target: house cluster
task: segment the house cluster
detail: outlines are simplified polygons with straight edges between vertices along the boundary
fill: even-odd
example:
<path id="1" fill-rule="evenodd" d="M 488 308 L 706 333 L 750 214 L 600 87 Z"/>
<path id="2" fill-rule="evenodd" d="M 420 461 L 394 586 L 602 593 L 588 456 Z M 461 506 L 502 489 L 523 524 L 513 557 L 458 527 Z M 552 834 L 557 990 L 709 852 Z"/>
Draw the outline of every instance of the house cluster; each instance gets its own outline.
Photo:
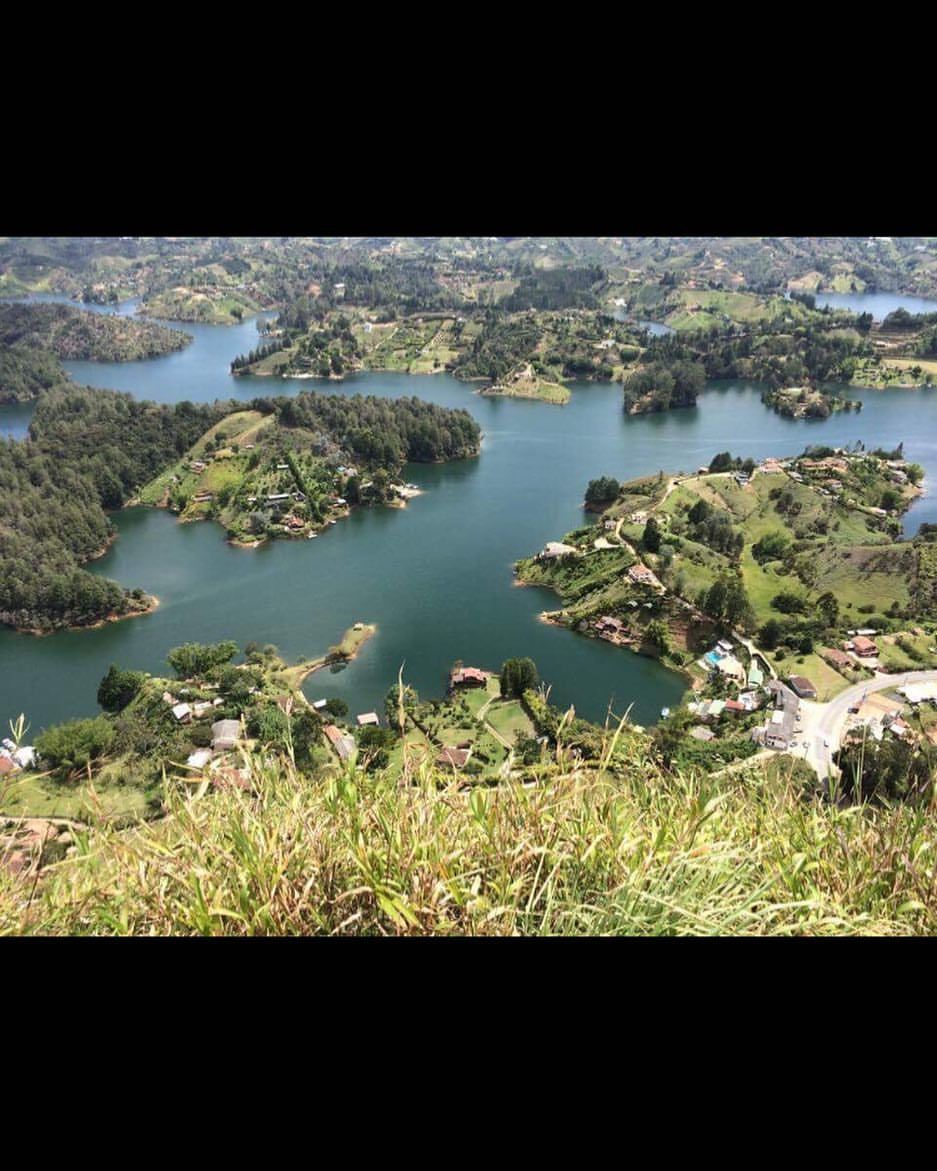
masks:
<path id="1" fill-rule="evenodd" d="M 593 627 L 599 637 L 616 645 L 621 646 L 634 644 L 636 640 L 631 634 L 628 625 L 621 619 L 612 616 L 604 615 L 595 620 Z"/>
<path id="2" fill-rule="evenodd" d="M 902 716 L 904 704 L 881 693 L 872 693 L 864 696 L 859 706 L 850 710 L 844 726 L 843 740 L 862 738 L 870 736 L 880 743 L 888 733 L 900 739 L 916 739 L 916 734 Z"/>
<path id="3" fill-rule="evenodd" d="M 800 701 L 794 691 L 779 680 L 770 680 L 767 685 L 767 691 L 771 698 L 771 706 L 769 715 L 765 724 L 753 729 L 752 738 L 755 742 L 777 751 L 786 751 L 793 745 L 799 719 L 799 709 Z"/>
<path id="4" fill-rule="evenodd" d="M 9 738 L 4 738 L 0 743 L 0 778 L 34 767 L 37 759 L 35 749 L 31 746 L 19 746 Z"/>
<path id="5" fill-rule="evenodd" d="M 698 665 L 711 673 L 713 672 L 742 684 L 746 682 L 746 670 L 734 653 L 734 644 L 726 638 L 720 641 L 698 661 Z"/>

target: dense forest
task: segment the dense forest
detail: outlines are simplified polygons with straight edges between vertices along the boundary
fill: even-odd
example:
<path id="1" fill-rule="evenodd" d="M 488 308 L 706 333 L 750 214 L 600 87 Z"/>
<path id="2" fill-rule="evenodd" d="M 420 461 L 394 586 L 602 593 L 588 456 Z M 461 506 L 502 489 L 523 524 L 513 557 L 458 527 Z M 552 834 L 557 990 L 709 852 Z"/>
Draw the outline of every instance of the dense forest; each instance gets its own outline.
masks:
<path id="1" fill-rule="evenodd" d="M 183 349 L 192 339 L 183 331 L 129 317 L 94 312 L 58 303 L 32 304 L 0 303 L 0 346 L 25 345 L 32 349 L 48 349 L 60 359 L 122 361 L 158 356 Z"/>
<path id="2" fill-rule="evenodd" d="M 702 360 L 707 378 L 748 378 L 765 382 L 772 388 L 824 381 L 850 381 L 859 358 L 872 352 L 868 341 L 849 332 L 800 326 L 789 332 L 773 332 L 763 327 L 756 333 L 669 335 L 650 339 L 644 359 L 669 366 L 688 360 Z"/>
<path id="3" fill-rule="evenodd" d="M 72 387 L 50 390 L 39 400 L 27 440 L 0 444 L 0 622 L 22 628 L 43 630 L 95 622 L 110 614 L 122 614 L 140 606 L 143 593 L 130 594 L 116 584 L 80 568 L 81 564 L 102 550 L 114 532 L 104 510 L 119 507 L 137 487 L 178 456 L 224 413 L 222 408 L 181 403 L 173 407 L 138 402 L 126 394 Z"/>
<path id="4" fill-rule="evenodd" d="M 254 401 L 255 409 L 274 409 L 282 426 L 322 430 L 363 461 L 390 469 L 398 469 L 405 461 L 426 462 L 456 458 L 477 452 L 480 440 L 479 426 L 467 411 L 444 408 L 414 397 L 395 399 L 356 396 L 348 397 L 305 393 L 295 397 Z"/>
<path id="5" fill-rule="evenodd" d="M 528 267 L 519 269 L 520 282 L 516 290 L 500 304 L 500 308 L 507 312 L 514 312 L 532 309 L 540 310 L 581 309 L 597 309 L 599 305 L 596 289 L 604 282 L 606 274 L 600 266 L 583 268 L 532 269 Z"/>
<path id="6" fill-rule="evenodd" d="M 67 384 L 68 378 L 54 354 L 45 349 L 36 349 L 24 344 L 10 345 L 0 341 L 0 403 L 14 403 L 31 401 L 50 388 Z"/>
<path id="7" fill-rule="evenodd" d="M 467 379 L 485 378 L 495 382 L 502 378 L 519 364 L 532 358 L 542 337 L 542 329 L 531 315 L 512 319 L 506 319 L 489 311 L 482 331 L 475 339 L 470 349 L 458 357 L 454 365 L 454 373 L 459 377 Z"/>

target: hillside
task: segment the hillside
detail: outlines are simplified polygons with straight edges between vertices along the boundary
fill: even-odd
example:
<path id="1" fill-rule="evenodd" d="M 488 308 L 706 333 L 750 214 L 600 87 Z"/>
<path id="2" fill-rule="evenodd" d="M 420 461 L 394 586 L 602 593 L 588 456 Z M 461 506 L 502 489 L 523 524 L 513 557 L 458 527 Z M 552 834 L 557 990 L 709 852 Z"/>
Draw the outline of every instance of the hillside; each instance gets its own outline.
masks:
<path id="1" fill-rule="evenodd" d="M 0 346 L 21 346 L 49 351 L 61 360 L 127 361 L 159 356 L 183 349 L 191 342 L 190 336 L 182 331 L 117 315 L 93 312 L 62 304 L 0 304 Z"/>
<path id="2" fill-rule="evenodd" d="M 208 519 L 219 521 L 235 542 L 253 544 L 277 537 L 310 537 L 357 505 L 401 503 L 411 491 L 399 477 L 405 461 L 430 463 L 478 454 L 480 431 L 466 411 L 449 410 L 415 399 L 348 398 L 307 393 L 291 398 L 255 400 L 250 409 L 233 411 L 211 427 L 181 456 L 139 491 L 135 502 L 169 507 L 186 521 Z"/>
<path id="3" fill-rule="evenodd" d="M 561 543 L 517 564 L 518 579 L 557 590 L 564 607 L 550 619 L 595 636 L 595 622 L 610 617 L 621 624 L 614 640 L 683 667 L 712 636 L 714 627 L 741 628 L 771 652 L 812 656 L 814 643 L 836 647 L 851 628 L 869 626 L 886 633 L 901 631 L 908 622 L 935 619 L 931 546 L 925 534 L 913 541 L 900 540 L 900 516 L 919 492 L 920 468 L 901 459 L 901 452 L 811 450 L 794 460 L 767 460 L 758 466 L 723 453 L 694 474 L 651 477 L 613 486 L 600 523 L 566 535 Z"/>
<path id="4" fill-rule="evenodd" d="M 790 758 L 717 778 L 666 772 L 635 751 L 612 771 L 577 764 L 560 748 L 557 761 L 539 767 L 535 782 L 464 791 L 428 764 L 414 768 L 406 785 L 383 773 L 357 774 L 350 767 L 311 777 L 285 760 L 245 752 L 240 765 L 244 788 L 172 784 L 166 796 L 167 817 L 128 831 L 54 827 L 53 840 L 43 839 L 43 824 L 20 828 L 49 858 L 36 884 L 0 868 L 0 934 L 163 935 L 885 935 L 932 934 L 937 928 L 937 904 L 931 879 L 932 825 L 912 808 L 840 810 L 809 800 Z"/>

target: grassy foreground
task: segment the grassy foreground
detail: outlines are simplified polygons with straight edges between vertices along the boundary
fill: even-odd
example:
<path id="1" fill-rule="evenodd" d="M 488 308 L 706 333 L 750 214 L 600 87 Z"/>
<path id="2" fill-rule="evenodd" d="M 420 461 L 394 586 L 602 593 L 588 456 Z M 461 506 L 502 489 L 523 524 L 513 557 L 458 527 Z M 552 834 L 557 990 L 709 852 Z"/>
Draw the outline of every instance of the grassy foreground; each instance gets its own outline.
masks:
<path id="1" fill-rule="evenodd" d="M 669 775 L 644 757 L 622 775 L 581 767 L 560 750 L 556 762 L 542 767 L 536 784 L 460 790 L 424 766 L 405 768 L 405 781 L 332 770 L 312 779 L 298 774 L 291 763 L 245 759 L 254 793 L 168 784 L 166 819 L 122 832 L 106 828 L 92 838 L 76 834 L 76 855 L 45 867 L 38 882 L 17 882 L 0 866 L 0 934 L 233 935 L 315 934 L 630 935 L 918 934 L 937 930 L 934 819 L 929 809 L 834 810 L 807 799 L 784 762 L 707 778 Z"/>

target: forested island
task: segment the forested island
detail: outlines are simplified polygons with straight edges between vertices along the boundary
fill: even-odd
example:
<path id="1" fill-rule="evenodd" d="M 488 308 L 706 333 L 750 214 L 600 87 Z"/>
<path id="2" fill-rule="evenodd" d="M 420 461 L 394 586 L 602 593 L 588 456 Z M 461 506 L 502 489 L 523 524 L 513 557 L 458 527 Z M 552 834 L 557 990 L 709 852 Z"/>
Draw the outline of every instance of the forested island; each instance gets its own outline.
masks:
<path id="1" fill-rule="evenodd" d="M 106 549 L 116 532 L 106 513 L 134 499 L 171 505 L 191 519 L 203 516 L 221 519 L 235 538 L 253 542 L 274 535 L 305 535 L 321 527 L 335 507 L 401 498 L 395 482 L 404 461 L 436 461 L 478 454 L 479 428 L 465 411 L 450 411 L 416 399 L 332 398 L 316 395 L 254 401 L 246 411 L 233 403 L 159 405 L 133 399 L 130 395 L 71 386 L 50 388 L 39 400 L 26 441 L 0 443 L 0 622 L 21 630 L 40 631 L 88 625 L 141 612 L 154 604 L 139 585 L 129 590 L 81 567 Z"/>
<path id="2" fill-rule="evenodd" d="M 0 302 L 0 403 L 30 401 L 51 387 L 65 385 L 67 379 L 60 365 L 61 360 L 127 361 L 164 355 L 184 348 L 192 340 L 183 331 L 126 317 L 92 312 L 61 304 L 25 304 Z"/>
<path id="3" fill-rule="evenodd" d="M 136 501 L 168 507 L 185 520 L 216 519 L 235 543 L 257 545 L 269 539 L 311 537 L 358 505 L 403 503 L 415 492 L 399 476 L 405 462 L 440 462 L 478 455 L 480 439 L 479 427 L 467 412 L 446 409 L 412 398 L 341 397 L 307 393 L 292 398 L 256 399 L 248 409 L 227 413 L 178 459 L 139 491 Z"/>

